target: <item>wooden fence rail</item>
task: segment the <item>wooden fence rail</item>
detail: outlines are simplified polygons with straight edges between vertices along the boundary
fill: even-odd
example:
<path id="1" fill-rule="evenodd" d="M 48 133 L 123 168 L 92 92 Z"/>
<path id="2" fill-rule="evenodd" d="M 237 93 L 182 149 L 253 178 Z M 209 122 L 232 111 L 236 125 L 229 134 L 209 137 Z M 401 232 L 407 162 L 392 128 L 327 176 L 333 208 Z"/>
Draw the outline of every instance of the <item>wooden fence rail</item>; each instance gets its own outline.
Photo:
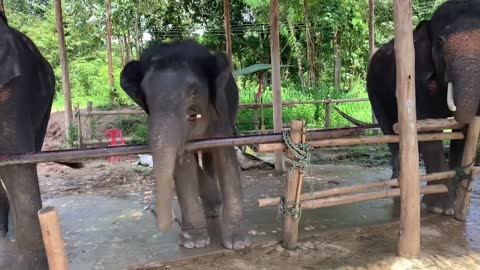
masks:
<path id="1" fill-rule="evenodd" d="M 77 133 L 78 133 L 76 145 L 81 148 L 86 145 L 94 145 L 104 143 L 104 140 L 95 140 L 93 126 L 93 117 L 98 116 L 125 115 L 143 115 L 146 113 L 142 110 L 138 109 L 120 110 L 106 111 L 93 110 L 93 104 L 90 100 L 87 104 L 87 108 L 86 112 L 81 112 L 77 104 L 75 113 L 76 121 L 78 128 Z M 365 102 L 369 102 L 368 98 L 351 98 L 349 99 L 329 99 L 305 101 L 297 101 L 283 102 L 282 107 L 294 107 L 300 105 L 312 105 L 325 104 L 325 121 L 324 125 L 327 129 L 331 127 L 331 104 Z M 246 133 L 266 134 L 269 131 L 265 129 L 265 118 L 264 109 L 273 107 L 273 102 L 268 102 L 266 103 L 260 102 L 254 103 L 245 103 L 239 105 L 239 110 L 243 110 L 254 109 L 253 126 L 254 124 L 255 129 Z M 85 125 L 87 134 L 83 134 L 81 125 L 82 121 L 81 117 L 86 117 L 86 123 Z M 127 141 L 132 140 L 129 137 Z M 259 118 L 260 115 L 261 121 Z"/>

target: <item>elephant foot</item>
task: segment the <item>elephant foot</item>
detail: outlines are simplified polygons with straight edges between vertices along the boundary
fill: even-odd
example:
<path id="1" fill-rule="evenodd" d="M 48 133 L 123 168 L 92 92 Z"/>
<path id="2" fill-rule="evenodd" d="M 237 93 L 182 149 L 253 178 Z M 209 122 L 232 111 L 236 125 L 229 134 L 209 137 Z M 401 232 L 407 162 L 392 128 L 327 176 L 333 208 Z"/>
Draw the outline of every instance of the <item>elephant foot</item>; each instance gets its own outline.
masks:
<path id="1" fill-rule="evenodd" d="M 441 214 L 449 216 L 452 216 L 454 213 L 454 201 L 449 194 L 428 194 L 423 196 L 422 202 L 422 206 L 426 208 L 429 211 L 434 213 Z"/>
<path id="2" fill-rule="evenodd" d="M 248 233 L 242 224 L 226 225 L 224 224 L 223 228 L 222 237 L 222 243 L 225 248 L 230 249 L 237 250 L 246 248 L 252 244 L 249 238 Z"/>
<path id="3" fill-rule="evenodd" d="M 208 230 L 206 229 L 196 229 L 198 230 L 192 229 L 194 230 L 182 230 L 182 231 L 179 236 L 179 245 L 189 249 L 196 248 L 203 248 L 209 245 L 210 243 L 210 238 L 208 234 Z"/>

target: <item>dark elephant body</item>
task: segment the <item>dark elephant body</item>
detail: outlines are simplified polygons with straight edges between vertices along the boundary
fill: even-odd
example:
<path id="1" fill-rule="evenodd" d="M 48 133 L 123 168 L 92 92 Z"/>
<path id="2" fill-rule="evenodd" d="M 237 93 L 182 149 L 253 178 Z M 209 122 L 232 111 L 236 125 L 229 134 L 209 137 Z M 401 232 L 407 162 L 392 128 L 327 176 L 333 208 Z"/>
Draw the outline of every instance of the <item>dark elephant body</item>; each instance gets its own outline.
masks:
<path id="1" fill-rule="evenodd" d="M 480 43 L 476 36 L 480 37 L 480 0 L 459 1 L 446 1 L 435 11 L 430 20 L 421 22 L 414 31 L 416 104 L 417 119 L 442 118 L 453 116 L 461 123 L 468 123 L 477 112 L 480 98 L 480 93 L 475 87 L 480 83 L 478 75 L 480 70 Z M 372 108 L 385 135 L 394 135 L 393 126 L 398 120 L 396 94 L 396 67 L 394 45 L 394 39 L 380 48 L 371 59 L 367 76 L 367 89 Z M 419 143 L 420 152 L 425 163 L 427 173 L 439 172 L 459 166 L 463 150 L 463 142 L 457 141 L 452 141 L 450 147 L 450 156 L 448 164 L 443 151 L 442 142 L 427 142 Z M 434 195 L 425 196 L 423 202 L 430 211 L 449 215 L 453 214 L 454 208 L 453 200 L 454 193 Z M 399 151 L 398 144 L 389 144 L 392 155 L 392 177 L 397 177 L 399 173 Z M 451 90 L 453 98 L 447 102 Z M 461 42 L 465 43 L 459 46 Z"/>
<path id="2" fill-rule="evenodd" d="M 40 151 L 42 146 L 48 122 L 55 89 L 54 73 L 51 66 L 44 58 L 30 39 L 18 31 L 9 27 L 4 19 L 0 19 L 0 154 L 25 153 Z M 6 262 L 0 268 L 5 269 L 48 269 L 37 214 L 42 205 L 41 200 L 36 169 L 36 165 L 16 165 L 14 166 L 0 167 L 0 178 L 8 191 L 8 200 L 6 191 L 0 185 L 0 226 L 4 232 L 8 229 L 8 211 L 12 211 L 15 222 L 15 236 L 19 252 L 12 262 Z"/>
<path id="3" fill-rule="evenodd" d="M 222 239 L 224 247 L 232 249 L 244 248 L 250 244 L 247 232 L 243 225 L 243 210 L 239 166 L 233 147 L 214 149 L 197 154 L 184 152 L 184 144 L 190 140 L 234 136 L 234 125 L 239 102 L 238 90 L 230 68 L 230 63 L 224 54 L 213 54 L 205 47 L 193 41 L 181 41 L 169 44 L 157 44 L 146 50 L 139 61 L 132 61 L 123 70 L 121 76 L 121 85 L 128 95 L 147 112 L 150 137 L 149 143 L 152 148 L 154 165 L 153 174 L 156 180 L 157 225 L 162 232 L 168 230 L 172 221 L 171 204 L 174 182 L 182 213 L 182 232 L 180 236 L 180 245 L 189 248 L 198 248 L 208 246 L 210 239 L 207 231 L 206 216 L 212 217 L 217 216 L 221 208 L 223 209 L 222 224 Z"/>

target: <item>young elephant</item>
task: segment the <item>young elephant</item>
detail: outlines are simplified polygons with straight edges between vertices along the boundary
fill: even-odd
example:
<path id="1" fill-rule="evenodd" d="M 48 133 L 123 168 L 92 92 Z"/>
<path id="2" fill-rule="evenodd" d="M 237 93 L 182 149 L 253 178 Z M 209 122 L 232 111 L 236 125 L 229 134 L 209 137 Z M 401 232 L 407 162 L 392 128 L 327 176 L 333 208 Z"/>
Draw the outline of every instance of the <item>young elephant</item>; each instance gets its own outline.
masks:
<path id="1" fill-rule="evenodd" d="M 160 231 L 166 231 L 170 228 L 172 220 L 171 202 L 174 182 L 182 213 L 182 230 L 179 243 L 186 248 L 199 248 L 207 246 L 211 240 L 208 234 L 205 214 L 210 217 L 217 216 L 223 200 L 222 243 L 227 249 L 242 249 L 250 245 L 247 232 L 243 224 L 243 209 L 239 167 L 233 147 L 208 150 L 197 156 L 193 153 L 184 152 L 184 144 L 191 140 L 230 136 L 234 134 L 233 128 L 238 107 L 238 89 L 231 73 L 230 64 L 226 56 L 221 53 L 213 55 L 207 48 L 193 41 L 181 41 L 169 44 L 156 44 L 145 51 L 140 60 L 130 62 L 121 73 L 121 86 L 132 99 L 148 113 L 148 121 L 150 137 L 149 141 L 153 154 L 154 167 L 153 174 L 156 180 L 156 190 L 155 194 L 157 214 L 157 224 Z"/>

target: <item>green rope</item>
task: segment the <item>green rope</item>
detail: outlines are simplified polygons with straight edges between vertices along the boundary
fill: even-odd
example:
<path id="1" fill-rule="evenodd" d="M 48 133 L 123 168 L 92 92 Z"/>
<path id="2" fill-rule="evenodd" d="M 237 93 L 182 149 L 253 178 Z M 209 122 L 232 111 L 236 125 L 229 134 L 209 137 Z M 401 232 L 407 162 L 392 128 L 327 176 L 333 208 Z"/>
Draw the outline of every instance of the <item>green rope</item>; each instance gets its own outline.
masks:
<path id="1" fill-rule="evenodd" d="M 290 151 L 294 154 L 295 158 L 291 161 L 293 168 L 297 169 L 302 170 L 309 166 L 311 161 L 311 152 L 312 148 L 309 144 L 305 143 L 299 143 L 297 144 L 293 142 L 290 135 L 290 131 L 283 131 L 282 136 L 284 142 Z"/>
<path id="2" fill-rule="evenodd" d="M 473 177 L 472 173 L 466 173 L 465 170 L 466 169 L 474 164 L 476 159 L 474 159 L 471 163 L 465 166 L 458 166 L 455 170 L 456 173 L 453 179 L 452 184 L 453 192 L 457 193 L 456 192 L 458 189 L 460 185 L 460 183 L 465 179 L 469 181 L 467 182 L 471 182 L 473 181 Z"/>
<path id="3" fill-rule="evenodd" d="M 295 217 L 296 220 L 300 220 L 302 214 L 302 210 L 299 205 L 297 209 L 296 206 L 295 208 L 296 204 L 295 202 L 287 202 L 286 203 L 285 198 L 281 198 L 281 201 L 279 207 L 280 212 L 284 214 L 282 215 L 285 216 L 289 215 Z M 293 207 L 291 207 L 287 206 L 289 205 Z"/>

